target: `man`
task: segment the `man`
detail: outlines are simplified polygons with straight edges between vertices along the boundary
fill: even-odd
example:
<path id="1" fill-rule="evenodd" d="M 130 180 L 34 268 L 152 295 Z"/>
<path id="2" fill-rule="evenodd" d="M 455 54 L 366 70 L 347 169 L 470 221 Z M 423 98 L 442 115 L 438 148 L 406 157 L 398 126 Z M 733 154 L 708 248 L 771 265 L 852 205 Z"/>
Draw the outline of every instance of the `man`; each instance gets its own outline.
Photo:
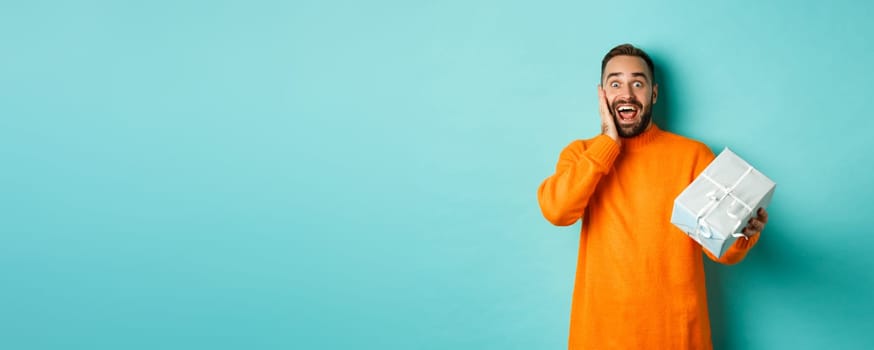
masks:
<path id="1" fill-rule="evenodd" d="M 670 223 L 673 201 L 714 158 L 712 151 L 703 143 L 661 130 L 651 120 L 652 108 L 658 98 L 658 87 L 654 82 L 655 67 L 646 52 L 625 43 L 610 50 L 602 61 L 601 83 L 598 88 L 602 134 L 591 139 L 574 141 L 562 151 L 554 174 L 545 179 L 538 189 L 538 199 L 543 214 L 552 224 L 566 226 L 582 219 L 582 225 L 575 285 L 572 304 L 569 343 L 569 349 L 712 349 L 701 246 Z M 758 240 L 767 220 L 767 212 L 760 210 L 744 229 L 745 238 L 738 239 L 720 259 L 705 251 L 710 259 L 725 264 L 733 264 L 741 261 Z"/>

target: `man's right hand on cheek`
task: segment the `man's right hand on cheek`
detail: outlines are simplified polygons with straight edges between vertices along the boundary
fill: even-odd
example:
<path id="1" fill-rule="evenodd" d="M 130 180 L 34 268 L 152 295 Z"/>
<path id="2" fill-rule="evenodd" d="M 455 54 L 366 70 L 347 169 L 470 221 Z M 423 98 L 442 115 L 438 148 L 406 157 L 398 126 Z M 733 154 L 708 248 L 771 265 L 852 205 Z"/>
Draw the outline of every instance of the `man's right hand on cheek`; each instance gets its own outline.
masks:
<path id="1" fill-rule="evenodd" d="M 613 119 L 606 96 L 606 93 L 601 85 L 599 83 L 598 88 L 599 104 L 601 123 L 601 127 L 602 133 L 610 137 L 616 142 L 621 144 L 619 137 L 617 128 Z"/>

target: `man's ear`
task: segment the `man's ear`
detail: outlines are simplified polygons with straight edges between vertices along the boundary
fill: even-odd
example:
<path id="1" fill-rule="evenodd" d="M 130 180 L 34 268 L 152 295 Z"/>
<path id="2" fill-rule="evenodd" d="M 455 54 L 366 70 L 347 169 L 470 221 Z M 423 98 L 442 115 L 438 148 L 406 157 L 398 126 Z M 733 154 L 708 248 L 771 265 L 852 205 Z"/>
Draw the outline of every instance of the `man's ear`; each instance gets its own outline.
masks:
<path id="1" fill-rule="evenodd" d="M 654 104 L 657 102 L 658 94 L 658 84 L 655 84 L 653 87 L 652 100 L 652 104 Z"/>

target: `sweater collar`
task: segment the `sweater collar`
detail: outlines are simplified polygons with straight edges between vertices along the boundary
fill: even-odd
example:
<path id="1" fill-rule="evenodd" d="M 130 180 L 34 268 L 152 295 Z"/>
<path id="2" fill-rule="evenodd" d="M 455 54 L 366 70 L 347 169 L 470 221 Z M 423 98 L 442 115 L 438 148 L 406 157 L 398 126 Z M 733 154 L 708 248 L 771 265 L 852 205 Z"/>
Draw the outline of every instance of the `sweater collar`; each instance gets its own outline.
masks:
<path id="1" fill-rule="evenodd" d="M 622 143 L 624 149 L 631 150 L 639 149 L 650 143 L 657 138 L 663 133 L 653 121 L 649 128 L 639 135 L 631 138 L 622 138 Z"/>

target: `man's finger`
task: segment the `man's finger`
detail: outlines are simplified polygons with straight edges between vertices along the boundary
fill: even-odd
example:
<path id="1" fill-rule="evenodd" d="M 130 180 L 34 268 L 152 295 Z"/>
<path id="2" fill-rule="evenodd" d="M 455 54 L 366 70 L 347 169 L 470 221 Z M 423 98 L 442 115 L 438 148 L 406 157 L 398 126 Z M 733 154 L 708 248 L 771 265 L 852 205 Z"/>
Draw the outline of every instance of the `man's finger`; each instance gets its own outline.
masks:
<path id="1" fill-rule="evenodd" d="M 767 211 L 763 208 L 759 208 L 757 215 L 758 215 L 757 219 L 764 223 L 767 223 L 768 219 L 768 215 Z"/>
<path id="2" fill-rule="evenodd" d="M 749 221 L 749 223 L 747 227 L 748 228 L 757 232 L 761 232 L 763 230 L 765 223 L 755 218 L 754 218 Z"/>
<path id="3" fill-rule="evenodd" d="M 609 108 L 609 105 L 607 100 L 606 93 L 599 83 L 598 87 L 599 105 L 601 124 L 602 133 L 608 136 L 618 143 L 621 143 L 616 126 Z"/>
<path id="4" fill-rule="evenodd" d="M 604 117 L 609 114 L 609 108 L 607 103 L 606 94 L 601 85 L 598 85 L 599 107 L 600 113 L 602 117 Z"/>

